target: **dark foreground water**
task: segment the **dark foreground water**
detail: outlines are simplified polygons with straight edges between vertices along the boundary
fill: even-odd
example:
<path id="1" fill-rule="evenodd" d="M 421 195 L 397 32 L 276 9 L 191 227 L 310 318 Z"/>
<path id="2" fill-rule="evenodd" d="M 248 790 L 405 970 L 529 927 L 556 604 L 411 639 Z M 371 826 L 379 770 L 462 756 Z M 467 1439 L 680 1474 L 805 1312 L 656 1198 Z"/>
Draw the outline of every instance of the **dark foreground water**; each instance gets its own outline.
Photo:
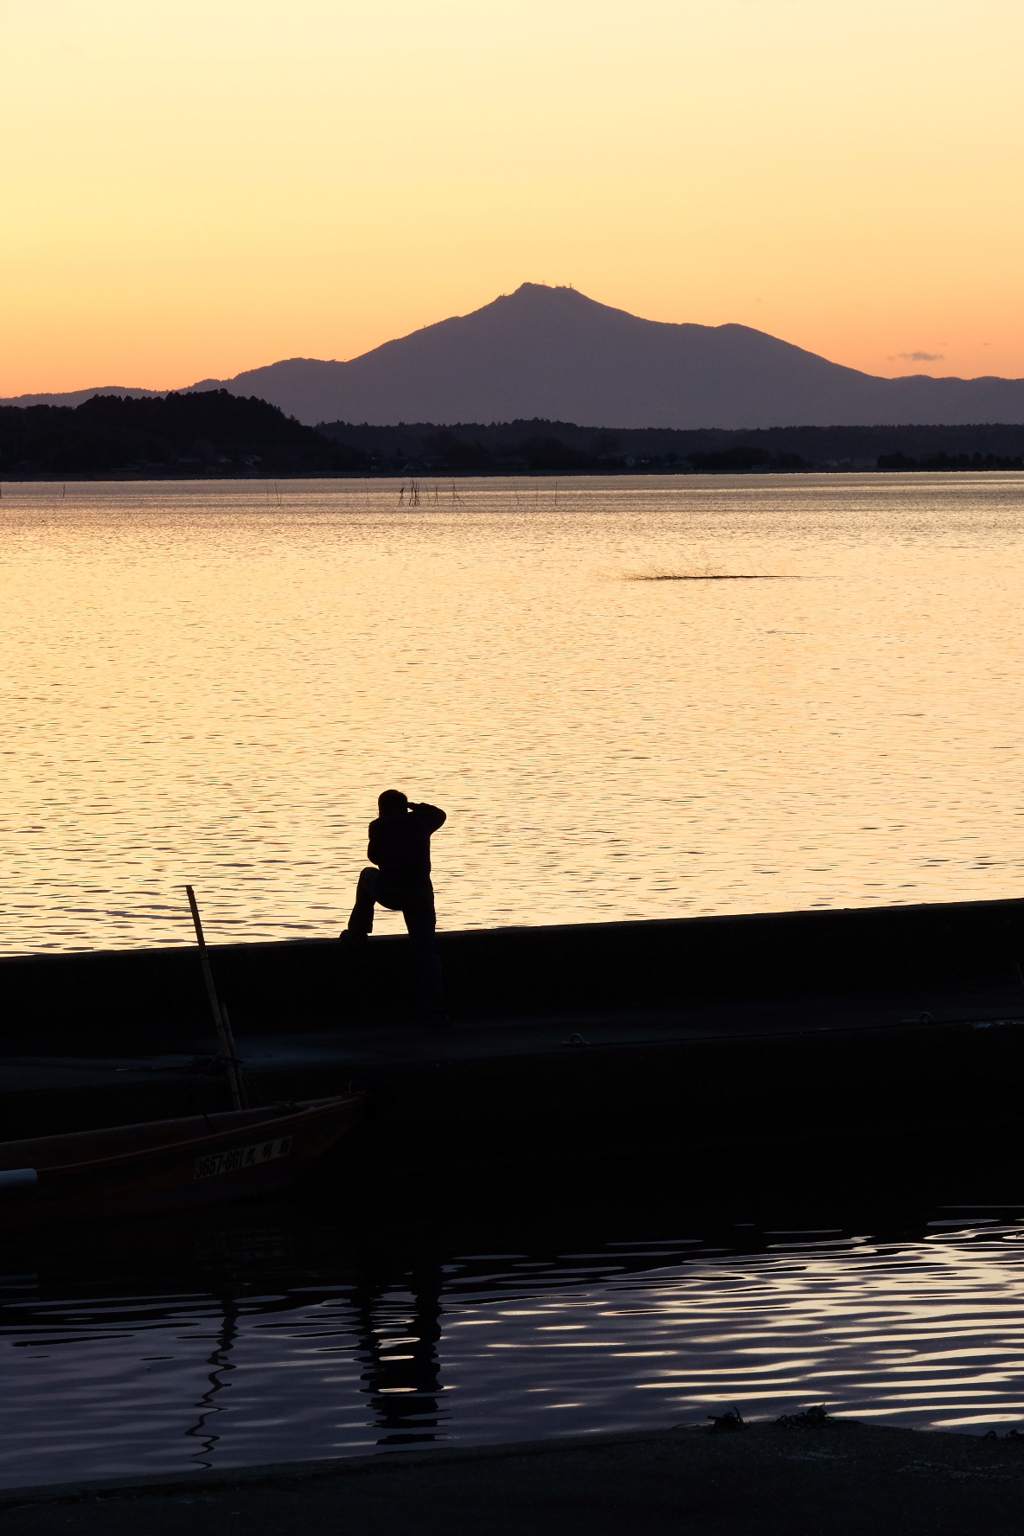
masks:
<path id="1" fill-rule="evenodd" d="M 813 1206 L 746 1207 L 741 1190 L 719 1204 L 695 1202 L 676 1176 L 632 1201 L 627 1181 L 603 1199 L 599 1175 L 576 1202 L 570 1174 L 551 1171 L 513 1198 L 479 1189 L 355 1202 L 341 1174 L 289 1201 L 239 1207 L 191 1221 L 133 1224 L 5 1241 L 1 1316 L 0 1481 L 11 1484 L 363 1453 L 406 1445 L 486 1442 L 691 1423 L 733 1404 L 755 1418 L 818 1402 L 879 1422 L 980 1431 L 1024 1418 L 1024 1208 L 955 1208 L 867 1191 L 859 1203 L 822 1194 Z M 693 1191 L 708 1181 L 699 1163 L 690 1172 Z"/>

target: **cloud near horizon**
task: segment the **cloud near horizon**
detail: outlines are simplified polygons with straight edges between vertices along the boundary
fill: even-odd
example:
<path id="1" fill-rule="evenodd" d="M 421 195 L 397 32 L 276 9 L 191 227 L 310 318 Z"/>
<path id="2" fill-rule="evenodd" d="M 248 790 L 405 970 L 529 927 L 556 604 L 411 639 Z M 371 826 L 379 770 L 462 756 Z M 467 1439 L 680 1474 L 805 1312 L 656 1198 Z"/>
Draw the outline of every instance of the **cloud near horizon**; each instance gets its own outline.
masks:
<path id="1" fill-rule="evenodd" d="M 889 360 L 901 360 L 923 362 L 932 362 L 944 359 L 944 354 L 934 353 L 921 350 L 902 352 L 890 356 Z"/>

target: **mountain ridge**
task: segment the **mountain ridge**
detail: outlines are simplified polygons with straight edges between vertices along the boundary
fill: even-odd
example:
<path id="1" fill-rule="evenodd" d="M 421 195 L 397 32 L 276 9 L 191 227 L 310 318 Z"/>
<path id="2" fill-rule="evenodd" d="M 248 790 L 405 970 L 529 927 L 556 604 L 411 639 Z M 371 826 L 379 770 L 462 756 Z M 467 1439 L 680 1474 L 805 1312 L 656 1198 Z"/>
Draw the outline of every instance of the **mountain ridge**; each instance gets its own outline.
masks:
<path id="1" fill-rule="evenodd" d="M 541 418 L 595 427 L 750 430 L 790 426 L 967 424 L 989 422 L 1024 422 L 1024 380 L 986 376 L 973 379 L 906 375 L 890 379 L 849 368 L 754 328 L 730 322 L 717 327 L 649 320 L 600 303 L 572 289 L 528 283 L 466 315 L 449 317 L 387 342 L 349 361 L 291 357 L 224 379 L 202 379 L 191 390 L 222 389 L 267 400 L 309 425 L 337 420 L 389 426 L 414 421 L 444 424 Z M 21 396 L 0 404 L 70 403 L 70 396 Z"/>

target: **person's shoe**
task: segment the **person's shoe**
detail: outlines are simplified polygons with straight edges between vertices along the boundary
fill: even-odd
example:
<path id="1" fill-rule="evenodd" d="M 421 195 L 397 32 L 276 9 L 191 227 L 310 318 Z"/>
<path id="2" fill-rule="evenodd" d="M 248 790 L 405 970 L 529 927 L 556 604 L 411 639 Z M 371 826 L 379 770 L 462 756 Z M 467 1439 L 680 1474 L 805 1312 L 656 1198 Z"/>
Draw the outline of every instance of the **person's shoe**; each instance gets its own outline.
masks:
<path id="1" fill-rule="evenodd" d="M 369 935 L 350 929 L 345 929 L 340 933 L 339 942 L 347 949 L 360 949 L 364 947 L 368 940 Z"/>

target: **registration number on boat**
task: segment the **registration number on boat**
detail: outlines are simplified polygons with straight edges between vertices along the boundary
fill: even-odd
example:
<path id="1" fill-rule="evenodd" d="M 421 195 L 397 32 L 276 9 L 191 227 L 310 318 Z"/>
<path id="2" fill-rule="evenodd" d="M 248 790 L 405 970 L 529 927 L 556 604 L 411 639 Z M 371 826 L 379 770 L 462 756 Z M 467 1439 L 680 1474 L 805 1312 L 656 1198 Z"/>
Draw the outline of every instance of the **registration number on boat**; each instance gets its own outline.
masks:
<path id="1" fill-rule="evenodd" d="M 292 1138 L 287 1136 L 255 1144 L 197 1158 L 195 1166 L 195 1176 L 197 1180 L 230 1173 L 246 1168 L 258 1166 L 289 1155 L 292 1147 Z"/>

